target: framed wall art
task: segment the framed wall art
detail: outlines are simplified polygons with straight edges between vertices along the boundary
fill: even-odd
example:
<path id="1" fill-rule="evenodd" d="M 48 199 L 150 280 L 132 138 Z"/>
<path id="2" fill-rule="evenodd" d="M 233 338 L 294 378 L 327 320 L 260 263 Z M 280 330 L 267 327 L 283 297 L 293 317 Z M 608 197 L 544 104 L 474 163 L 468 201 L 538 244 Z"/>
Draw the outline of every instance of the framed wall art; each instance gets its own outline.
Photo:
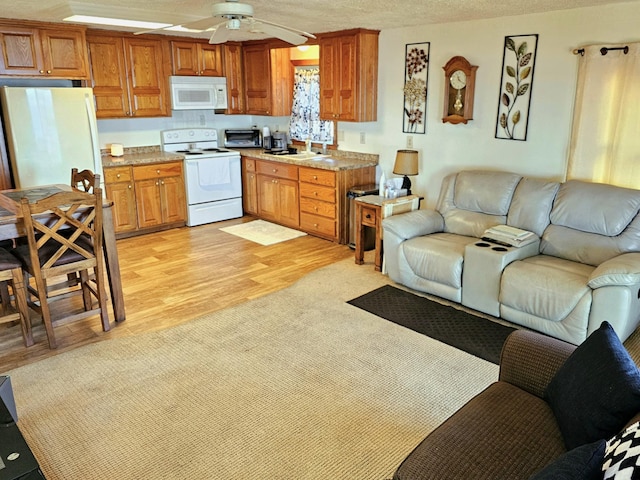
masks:
<path id="1" fill-rule="evenodd" d="M 429 58 L 430 42 L 425 42 L 421 43 L 416 43 L 406 44 L 405 51 L 405 81 L 403 90 L 404 94 L 403 133 L 419 133 L 424 134 L 426 130 L 426 111 L 427 89 Z"/>
<path id="2" fill-rule="evenodd" d="M 499 103 L 495 137 L 501 139 L 526 141 L 527 135 L 530 106 L 538 40 L 538 34 L 505 36 Z"/>

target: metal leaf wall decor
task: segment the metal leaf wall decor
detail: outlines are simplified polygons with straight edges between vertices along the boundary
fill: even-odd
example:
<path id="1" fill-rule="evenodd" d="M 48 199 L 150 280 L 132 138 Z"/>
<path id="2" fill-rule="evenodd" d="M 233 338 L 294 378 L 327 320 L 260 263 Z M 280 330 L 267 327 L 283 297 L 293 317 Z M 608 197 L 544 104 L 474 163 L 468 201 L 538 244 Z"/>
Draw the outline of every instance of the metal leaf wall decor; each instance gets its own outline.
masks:
<path id="1" fill-rule="evenodd" d="M 408 133 L 425 133 L 426 125 L 426 105 L 430 42 L 406 44 L 405 53 L 405 81 L 403 90 L 404 96 L 403 123 L 403 132 Z"/>
<path id="2" fill-rule="evenodd" d="M 505 36 L 498 114 L 495 137 L 500 139 L 519 140 L 526 140 L 527 135 L 534 71 L 538 40 L 538 34 Z"/>

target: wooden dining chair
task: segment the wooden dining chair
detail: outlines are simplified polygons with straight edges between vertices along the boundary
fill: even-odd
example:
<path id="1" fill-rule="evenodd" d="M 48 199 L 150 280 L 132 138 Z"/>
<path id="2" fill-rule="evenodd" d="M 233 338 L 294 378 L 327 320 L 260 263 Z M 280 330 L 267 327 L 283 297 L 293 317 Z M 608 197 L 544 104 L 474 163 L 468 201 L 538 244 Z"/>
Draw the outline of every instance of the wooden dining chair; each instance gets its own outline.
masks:
<path id="1" fill-rule="evenodd" d="M 103 331 L 108 331 L 110 327 L 107 308 L 102 251 L 102 194 L 100 188 L 95 188 L 93 194 L 76 191 L 56 193 L 30 204 L 28 198 L 21 199 L 21 207 L 28 244 L 17 247 L 13 252 L 22 262 L 25 273 L 29 305 L 41 314 L 51 348 L 57 347 L 52 324 L 61 320 L 71 321 L 100 313 Z M 70 311 L 56 311 L 56 317 L 52 315 L 49 302 L 70 296 L 77 293 L 83 293 L 83 311 L 78 312 L 77 308 Z M 79 274 L 80 289 L 72 289 L 69 280 L 57 281 L 56 277 L 62 277 L 75 272 Z M 35 279 L 35 288 L 29 284 L 29 276 Z"/>
<path id="2" fill-rule="evenodd" d="M 21 261 L 4 248 L 0 248 L 0 281 L 3 285 L 2 292 L 2 302 L 0 305 L 0 323 L 6 323 L 19 321 L 21 326 L 24 343 L 28 347 L 34 343 L 26 295 L 26 289 Z M 10 284 L 13 294 L 14 303 L 12 305 L 8 288 L 4 288 L 6 284 Z"/>
<path id="3" fill-rule="evenodd" d="M 94 189 L 100 188 L 100 178 L 101 178 L 99 174 L 95 174 L 90 170 L 87 169 L 80 171 L 76 168 L 72 168 L 71 177 L 71 181 L 70 185 L 73 187 L 88 193 L 94 193 Z"/>

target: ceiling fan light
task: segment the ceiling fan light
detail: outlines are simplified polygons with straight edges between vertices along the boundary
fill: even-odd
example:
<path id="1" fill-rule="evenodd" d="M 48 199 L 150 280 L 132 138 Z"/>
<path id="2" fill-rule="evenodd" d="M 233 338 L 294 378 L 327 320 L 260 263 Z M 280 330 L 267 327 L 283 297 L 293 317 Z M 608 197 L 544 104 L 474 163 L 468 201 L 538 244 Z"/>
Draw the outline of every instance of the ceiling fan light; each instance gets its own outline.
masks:
<path id="1" fill-rule="evenodd" d="M 227 21 L 227 23 L 226 28 L 232 30 L 239 30 L 241 25 L 241 23 L 240 19 L 232 18 Z"/>

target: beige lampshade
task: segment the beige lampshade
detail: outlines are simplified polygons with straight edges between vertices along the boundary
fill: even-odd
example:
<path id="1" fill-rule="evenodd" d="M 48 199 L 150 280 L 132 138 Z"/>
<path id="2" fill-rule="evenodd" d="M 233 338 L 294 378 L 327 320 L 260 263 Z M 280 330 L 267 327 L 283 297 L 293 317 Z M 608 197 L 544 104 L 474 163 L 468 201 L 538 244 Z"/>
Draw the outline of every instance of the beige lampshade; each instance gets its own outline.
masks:
<path id="1" fill-rule="evenodd" d="M 414 150 L 398 150 L 396 156 L 393 173 L 399 175 L 418 175 L 418 151 Z"/>

